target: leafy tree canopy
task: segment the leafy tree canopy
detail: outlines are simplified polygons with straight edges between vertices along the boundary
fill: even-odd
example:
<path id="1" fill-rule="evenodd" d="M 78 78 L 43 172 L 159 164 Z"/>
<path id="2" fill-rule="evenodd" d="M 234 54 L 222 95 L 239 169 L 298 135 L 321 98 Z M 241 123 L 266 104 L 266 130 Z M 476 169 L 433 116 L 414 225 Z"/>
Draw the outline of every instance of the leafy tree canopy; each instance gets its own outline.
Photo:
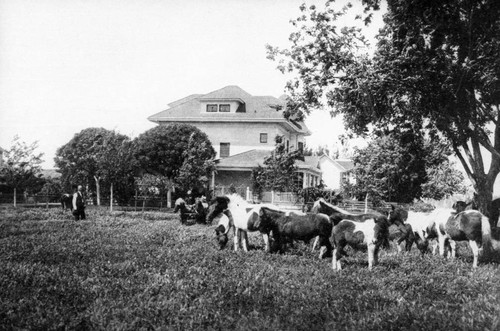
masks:
<path id="1" fill-rule="evenodd" d="M 353 172 L 356 178 L 356 183 L 344 186 L 347 194 L 362 199 L 368 194 L 371 200 L 376 201 L 410 202 L 417 198 L 423 197 L 428 198 L 440 199 L 455 193 L 461 193 L 465 190 L 462 173 L 455 169 L 448 157 L 452 154 L 449 146 L 443 143 L 438 144 L 432 143 L 428 140 L 411 132 L 406 132 L 398 134 L 391 134 L 373 140 L 367 147 L 356 151 L 353 158 L 355 165 Z"/>
<path id="2" fill-rule="evenodd" d="M 10 149 L 4 151 L 4 157 L 5 159 L 1 168 L 0 169 L 0 176 L 6 183 L 10 187 L 14 190 L 14 195 L 18 192 L 24 190 L 28 190 L 36 184 L 40 184 L 41 170 L 41 166 L 43 153 L 36 153 L 35 151 L 38 147 L 37 141 L 29 145 L 24 142 L 20 141 L 19 137 L 15 136 Z M 14 198 L 14 205 L 16 205 L 16 198 Z"/>
<path id="3" fill-rule="evenodd" d="M 376 52 L 370 56 L 365 50 L 366 40 L 357 27 L 336 27 L 336 19 L 347 11 L 348 7 L 338 10 L 335 1 L 328 1 L 324 9 L 302 6 L 303 15 L 292 22 L 295 31 L 290 34 L 291 47 L 283 50 L 268 45 L 268 57 L 277 60 L 280 71 L 293 73 L 296 77 L 286 84 L 290 98 L 285 114 L 289 116 L 300 117 L 319 107 L 328 106 L 333 114 L 342 113 L 347 127 L 357 133 L 365 133 L 368 127 L 386 133 L 399 126 L 409 124 L 416 130 L 426 130 L 434 140 L 448 139 L 479 195 L 481 210 L 485 211 L 492 195 L 493 184 L 500 170 L 500 131 L 498 114 L 500 101 L 500 3 L 496 0 L 458 0 L 430 1 L 388 0 L 383 29 L 379 33 Z M 484 165 L 482 147 L 492 155 L 489 167 Z M 377 9 L 379 0 L 364 1 L 368 10 Z"/>
<path id="4" fill-rule="evenodd" d="M 87 128 L 78 133 L 67 143 L 59 148 L 56 153 L 55 163 L 62 174 L 62 181 L 67 191 L 73 185 L 80 184 L 89 185 L 91 189 L 95 188 L 99 204 L 101 184 L 109 184 L 116 182 L 118 187 L 117 194 L 119 195 L 131 190 L 128 186 L 133 185 L 133 177 L 135 165 L 133 157 L 131 140 L 126 136 L 103 128 Z M 124 182 L 130 184 L 123 187 Z"/>
<path id="5" fill-rule="evenodd" d="M 206 185 L 210 177 L 211 172 L 214 168 L 213 160 L 216 154 L 207 135 L 192 125 L 182 124 L 174 124 L 167 126 L 161 125 L 153 128 L 140 135 L 134 142 L 135 154 L 140 166 L 145 172 L 156 175 L 165 177 L 174 182 L 183 189 Z"/>
<path id="6" fill-rule="evenodd" d="M 287 191 L 296 191 L 299 189 L 296 185 L 294 181 L 297 175 L 297 167 L 295 164 L 296 160 L 303 157 L 302 152 L 299 150 L 287 152 L 285 144 L 282 136 L 275 136 L 275 149 L 271 155 L 264 160 L 264 165 L 253 170 L 252 174 L 254 191 L 261 192 L 264 190 L 272 190 L 284 192 Z"/>

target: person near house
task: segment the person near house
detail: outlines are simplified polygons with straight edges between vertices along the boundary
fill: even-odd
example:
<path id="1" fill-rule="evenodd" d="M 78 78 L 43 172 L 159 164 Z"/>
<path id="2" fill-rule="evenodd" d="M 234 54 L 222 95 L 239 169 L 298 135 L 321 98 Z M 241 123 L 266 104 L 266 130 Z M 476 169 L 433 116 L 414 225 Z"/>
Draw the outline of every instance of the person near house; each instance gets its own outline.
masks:
<path id="1" fill-rule="evenodd" d="M 75 218 L 75 221 L 82 220 L 86 219 L 85 210 L 85 201 L 83 193 L 83 187 L 82 185 L 78 185 L 77 190 L 73 195 L 73 199 L 72 203 L 73 207 L 73 214 Z"/>

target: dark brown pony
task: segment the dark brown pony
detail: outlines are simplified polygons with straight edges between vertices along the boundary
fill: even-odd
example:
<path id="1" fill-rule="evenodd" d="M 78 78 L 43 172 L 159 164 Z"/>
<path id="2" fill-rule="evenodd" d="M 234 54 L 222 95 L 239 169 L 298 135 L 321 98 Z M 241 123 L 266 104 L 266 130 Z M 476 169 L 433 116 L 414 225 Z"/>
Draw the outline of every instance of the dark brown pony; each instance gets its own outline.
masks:
<path id="1" fill-rule="evenodd" d="M 318 236 L 321 249 L 320 258 L 331 255 L 332 247 L 329 238 L 331 234 L 333 225 L 328 216 L 323 214 L 313 214 L 301 215 L 279 211 L 265 207 L 261 207 L 259 213 L 259 217 L 257 221 L 254 225 L 263 233 L 272 233 L 275 243 L 281 253 L 284 252 L 286 244 L 290 243 L 294 240 L 300 240 L 307 243 L 312 239 Z"/>
<path id="2" fill-rule="evenodd" d="M 73 210 L 72 199 L 72 195 L 68 194 L 63 194 L 60 199 L 61 204 L 63 211 L 68 210 L 66 209 Z"/>

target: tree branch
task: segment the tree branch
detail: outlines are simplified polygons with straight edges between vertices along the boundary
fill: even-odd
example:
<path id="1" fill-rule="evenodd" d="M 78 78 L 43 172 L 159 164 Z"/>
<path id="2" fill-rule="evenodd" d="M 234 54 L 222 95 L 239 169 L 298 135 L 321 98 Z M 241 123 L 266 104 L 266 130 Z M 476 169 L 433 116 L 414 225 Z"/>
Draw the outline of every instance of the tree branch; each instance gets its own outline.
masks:
<path id="1" fill-rule="evenodd" d="M 457 146 L 453 145 L 453 149 L 455 153 L 455 154 L 459 159 L 466 173 L 473 184 L 474 185 L 476 185 L 476 181 L 475 180 L 474 175 L 469 166 L 469 165 L 460 151 Z"/>

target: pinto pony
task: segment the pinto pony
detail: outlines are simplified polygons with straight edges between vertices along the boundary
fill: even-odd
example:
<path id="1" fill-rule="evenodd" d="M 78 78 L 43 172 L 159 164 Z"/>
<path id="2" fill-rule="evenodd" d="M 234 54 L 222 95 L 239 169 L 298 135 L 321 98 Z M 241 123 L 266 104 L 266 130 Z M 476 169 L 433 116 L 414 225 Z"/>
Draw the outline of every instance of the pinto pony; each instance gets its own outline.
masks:
<path id="1" fill-rule="evenodd" d="M 378 253 L 381 246 L 388 243 L 389 227 L 391 223 L 386 216 L 379 214 L 354 214 L 327 203 L 324 199 L 320 199 L 313 204 L 313 211 L 328 214 L 333 223 L 332 237 L 333 243 L 333 249 L 332 268 L 335 270 L 342 270 L 340 259 L 344 256 L 348 256 L 344 249 L 348 245 L 355 249 L 363 247 L 367 247 L 368 253 L 368 266 L 371 270 L 373 266 L 378 263 Z M 394 222 L 399 226 L 404 226 L 398 221 Z"/>
<path id="2" fill-rule="evenodd" d="M 332 251 L 332 246 L 329 239 L 332 231 L 333 224 L 327 215 L 321 214 L 298 214 L 275 210 L 264 206 L 260 208 L 258 221 L 254 225 L 263 233 L 270 233 L 272 230 L 273 238 L 281 253 L 283 253 L 285 248 L 286 243 L 290 243 L 294 240 L 301 240 L 307 243 L 314 237 L 318 237 L 320 245 L 322 249 L 320 252 L 320 258 L 326 255 L 330 255 Z M 324 248 L 327 252 L 322 252 Z"/>
<path id="3" fill-rule="evenodd" d="M 492 249 L 491 236 L 491 227 L 488 218 L 478 211 L 474 210 L 466 210 L 446 218 L 442 217 L 435 221 L 438 235 L 439 251 L 440 255 L 444 257 L 444 251 L 445 243 L 448 239 L 451 247 L 451 258 L 454 258 L 456 254 L 456 245 L 455 241 L 468 241 L 473 254 L 473 268 L 476 268 L 478 264 L 479 246 L 482 246 L 484 256 L 488 257 Z"/>
<path id="4" fill-rule="evenodd" d="M 243 198 L 236 194 L 233 194 L 229 196 L 222 196 L 216 197 L 210 202 L 206 220 L 210 223 L 222 213 L 226 214 L 230 220 L 230 225 L 233 229 L 234 248 L 236 252 L 239 248 L 241 246 L 244 251 L 248 251 L 248 237 L 247 232 L 249 231 L 253 232 L 259 230 L 255 225 L 259 217 L 258 210 L 263 205 L 252 205 L 246 202 Z M 269 233 L 262 233 L 266 251 L 270 251 L 269 238 Z"/>

